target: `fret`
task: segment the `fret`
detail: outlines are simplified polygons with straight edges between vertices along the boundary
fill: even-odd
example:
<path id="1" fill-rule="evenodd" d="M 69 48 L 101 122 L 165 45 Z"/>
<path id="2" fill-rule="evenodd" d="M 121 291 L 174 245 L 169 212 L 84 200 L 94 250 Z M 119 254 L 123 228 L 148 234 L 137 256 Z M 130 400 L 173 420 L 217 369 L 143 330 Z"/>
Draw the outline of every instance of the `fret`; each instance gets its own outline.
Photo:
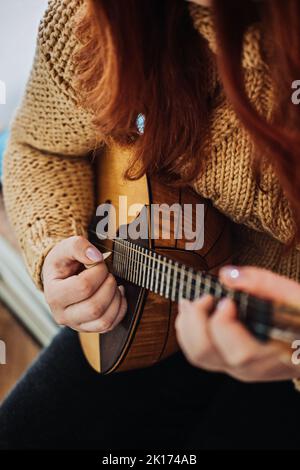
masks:
<path id="1" fill-rule="evenodd" d="M 167 260 L 165 256 L 164 256 L 162 260 L 162 273 L 160 287 L 160 293 L 159 291 L 160 296 L 163 296 L 164 289 L 165 283 L 165 278 L 166 266 Z"/>
<path id="2" fill-rule="evenodd" d="M 114 268 L 118 274 L 119 276 L 120 274 L 120 262 L 121 260 L 120 249 L 119 249 L 115 251 L 114 262 Z"/>
<path id="3" fill-rule="evenodd" d="M 146 271 L 144 259 L 145 259 L 145 253 L 146 251 L 144 247 L 142 247 L 142 261 L 143 265 L 142 274 L 142 281 L 141 283 L 142 287 L 145 287 L 145 281 Z"/>
<path id="4" fill-rule="evenodd" d="M 165 297 L 168 298 L 170 297 L 170 282 L 171 268 L 173 264 L 171 260 L 168 260 L 167 267 L 167 271 L 166 275 L 167 279 L 166 286 L 166 292 Z"/>
<path id="5" fill-rule="evenodd" d="M 191 293 L 192 283 L 193 269 L 191 268 L 188 269 L 187 278 L 186 294 L 186 298 L 188 299 L 191 299 Z"/>
<path id="6" fill-rule="evenodd" d="M 231 289 L 227 289 L 226 296 L 228 298 L 232 300 L 236 299 L 235 298 L 235 292 Z"/>
<path id="7" fill-rule="evenodd" d="M 156 276 L 155 283 L 154 292 L 157 293 L 158 293 L 158 287 L 160 275 L 159 275 L 161 272 L 161 255 L 158 255 L 158 260 L 157 262 L 158 268 L 156 272 Z"/>
<path id="8" fill-rule="evenodd" d="M 135 257 L 136 253 L 134 249 L 133 250 L 134 246 L 131 242 L 131 253 L 130 255 L 132 260 L 130 270 L 130 276 L 131 282 L 134 282 L 135 268 Z"/>
<path id="9" fill-rule="evenodd" d="M 123 253 L 123 244 L 119 244 L 119 248 L 118 248 L 120 260 L 119 267 L 119 276 L 122 276 L 123 274 L 123 264 L 124 260 Z"/>
<path id="10" fill-rule="evenodd" d="M 187 291 L 188 275 L 188 269 L 185 265 L 184 267 L 184 277 L 183 282 L 184 286 L 183 288 L 183 292 L 182 296 L 186 299 L 188 298 L 187 295 Z"/>
<path id="11" fill-rule="evenodd" d="M 206 294 L 210 294 L 211 284 L 211 280 L 208 276 L 205 280 L 204 278 L 204 288 L 203 293 Z"/>
<path id="12" fill-rule="evenodd" d="M 202 281 L 202 277 L 200 273 L 196 275 L 195 291 L 194 295 L 194 299 L 198 299 L 200 296 L 200 286 Z"/>
<path id="13" fill-rule="evenodd" d="M 139 249 L 138 259 L 139 265 L 139 270 L 138 279 L 137 281 L 140 286 L 141 284 L 143 268 L 143 262 L 142 255 L 143 257 L 142 250 L 142 246 L 140 246 Z"/>
<path id="14" fill-rule="evenodd" d="M 134 250 L 133 251 L 133 257 L 132 274 L 132 282 L 135 283 L 135 278 L 138 267 L 137 260 L 137 254 L 136 247 L 137 246 L 133 245 Z"/>
<path id="15" fill-rule="evenodd" d="M 151 275 L 150 277 L 151 262 L 151 258 L 146 256 L 146 261 L 145 265 L 147 273 L 146 280 L 146 284 L 145 286 L 148 290 L 150 285 L 150 281 Z"/>
<path id="16" fill-rule="evenodd" d="M 214 296 L 218 299 L 220 299 L 223 295 L 223 289 L 220 283 L 217 281 L 215 285 L 214 294 Z"/>
<path id="17" fill-rule="evenodd" d="M 127 242 L 126 251 L 127 252 L 126 255 L 127 260 L 126 261 L 126 278 L 129 282 L 130 278 L 130 265 L 131 261 L 130 250 L 130 244 L 131 243 Z"/>
<path id="18" fill-rule="evenodd" d="M 130 256 L 129 259 L 128 274 L 128 278 L 130 282 L 132 282 L 133 276 L 133 262 L 134 258 L 132 254 L 133 243 L 129 242 L 129 252 Z"/>
<path id="19" fill-rule="evenodd" d="M 195 296 L 196 282 L 197 276 L 196 278 L 196 274 L 193 270 L 193 275 L 191 283 L 191 289 L 190 300 L 195 300 Z"/>
<path id="20" fill-rule="evenodd" d="M 178 267 L 179 263 L 177 262 L 175 262 L 174 265 L 173 276 L 172 287 L 171 300 L 174 301 L 176 300 L 176 289 L 177 281 L 178 271 Z"/>
<path id="21" fill-rule="evenodd" d="M 120 276 L 121 274 L 121 266 L 122 258 L 122 254 L 121 250 L 122 248 L 123 247 L 119 246 L 117 251 L 118 253 L 118 272 Z"/>
<path id="22" fill-rule="evenodd" d="M 118 274 L 119 272 L 119 262 L 118 264 L 119 253 L 117 250 L 114 254 L 114 255 L 113 263 L 114 269 Z"/>
<path id="23" fill-rule="evenodd" d="M 118 249 L 118 256 L 117 260 L 118 264 L 118 271 L 120 275 L 121 273 L 121 253 Z"/>
<path id="24" fill-rule="evenodd" d="M 153 290 L 154 274 L 155 270 L 155 266 L 156 258 L 155 260 L 155 255 L 154 253 L 150 260 L 151 271 L 150 282 L 150 287 L 149 287 L 152 292 Z"/>
<path id="25" fill-rule="evenodd" d="M 184 281 L 185 277 L 185 270 L 184 266 L 181 266 L 180 271 L 179 287 L 179 291 L 178 296 L 180 300 L 183 296 Z"/>
<path id="26" fill-rule="evenodd" d="M 117 251 L 113 254 L 113 270 L 116 271 L 117 271 L 116 259 Z"/>
<path id="27" fill-rule="evenodd" d="M 134 268 L 133 282 L 136 284 L 137 284 L 137 279 L 139 272 L 140 269 L 139 266 L 138 258 L 139 254 L 139 248 L 136 244 L 135 250 L 136 250 L 134 254 L 134 261 L 135 259 Z"/>
<path id="28" fill-rule="evenodd" d="M 126 280 L 127 278 L 127 267 L 128 257 L 127 253 L 128 247 L 127 242 L 124 242 L 123 255 L 124 260 L 123 261 L 123 275 Z"/>
<path id="29" fill-rule="evenodd" d="M 128 281 L 128 271 L 129 257 L 129 253 L 128 244 L 126 241 L 125 248 L 125 254 L 124 252 L 125 260 L 125 276 Z"/>
<path id="30" fill-rule="evenodd" d="M 140 271 L 139 256 L 139 250 L 140 250 L 139 246 L 136 246 L 135 261 L 136 261 L 135 265 L 135 269 L 134 282 L 136 285 L 138 282 L 138 276 Z"/>
<path id="31" fill-rule="evenodd" d="M 142 259 L 142 247 L 139 247 L 138 259 L 139 265 L 139 269 L 137 281 L 138 284 L 141 285 L 141 280 L 143 268 Z"/>

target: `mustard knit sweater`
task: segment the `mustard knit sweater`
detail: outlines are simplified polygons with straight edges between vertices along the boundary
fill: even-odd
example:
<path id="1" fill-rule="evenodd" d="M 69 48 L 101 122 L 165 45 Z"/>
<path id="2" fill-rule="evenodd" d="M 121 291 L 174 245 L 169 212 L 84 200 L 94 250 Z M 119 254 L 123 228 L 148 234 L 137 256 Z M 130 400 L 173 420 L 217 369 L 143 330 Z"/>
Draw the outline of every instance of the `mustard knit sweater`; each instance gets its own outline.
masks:
<path id="1" fill-rule="evenodd" d="M 91 123 L 91 116 L 77 105 L 76 93 L 72 85 L 75 72 L 72 57 L 77 44 L 74 32 L 74 20 L 85 0 L 50 0 L 48 9 L 40 26 L 35 60 L 24 98 L 12 125 L 11 136 L 4 162 L 4 192 L 6 208 L 20 243 L 29 270 L 36 284 L 41 287 L 40 274 L 45 255 L 60 239 L 77 234 L 85 234 L 95 203 L 93 169 L 89 152 L 95 148 L 96 132 Z M 284 245 L 293 233 L 293 221 L 288 203 L 282 194 L 275 176 L 266 165 L 262 182 L 263 192 L 257 184 L 252 167 L 253 146 L 249 137 L 241 125 L 218 84 L 218 76 L 215 63 L 216 44 L 209 9 L 193 4 L 189 6 L 195 28 L 206 38 L 209 57 L 207 65 L 210 72 L 210 91 L 213 98 L 209 120 L 211 140 L 205 143 L 209 152 L 209 158 L 205 169 L 195 184 L 196 191 L 213 202 L 216 207 L 238 224 L 235 229 L 236 249 L 234 263 L 262 266 L 300 280 L 300 253 L 296 249 L 288 254 L 284 252 Z M 260 112 L 269 117 L 272 110 L 272 88 L 267 66 L 259 55 L 261 35 L 257 27 L 249 30 L 245 37 L 243 61 L 247 91 L 251 100 Z"/>

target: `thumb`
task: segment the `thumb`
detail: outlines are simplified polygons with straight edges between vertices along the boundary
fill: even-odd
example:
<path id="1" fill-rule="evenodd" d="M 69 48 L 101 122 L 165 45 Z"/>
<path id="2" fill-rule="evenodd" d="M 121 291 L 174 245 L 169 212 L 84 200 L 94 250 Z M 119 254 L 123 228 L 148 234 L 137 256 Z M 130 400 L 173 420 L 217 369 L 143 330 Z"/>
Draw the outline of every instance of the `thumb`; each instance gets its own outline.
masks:
<path id="1" fill-rule="evenodd" d="M 82 264 L 86 266 L 95 264 L 103 261 L 103 256 L 101 252 L 85 238 L 81 236 L 74 236 L 64 240 L 57 244 L 53 250 L 49 254 L 45 261 L 46 266 L 44 266 L 44 276 L 45 272 L 53 278 L 58 279 L 63 279 L 75 273 L 78 268 L 78 264 Z"/>
<path id="2" fill-rule="evenodd" d="M 85 238 L 80 236 L 74 236 L 64 241 L 66 242 L 65 246 L 62 246 L 62 251 L 61 255 L 63 260 L 68 259 L 87 265 L 98 263 L 103 260 L 103 256 L 101 252 Z"/>

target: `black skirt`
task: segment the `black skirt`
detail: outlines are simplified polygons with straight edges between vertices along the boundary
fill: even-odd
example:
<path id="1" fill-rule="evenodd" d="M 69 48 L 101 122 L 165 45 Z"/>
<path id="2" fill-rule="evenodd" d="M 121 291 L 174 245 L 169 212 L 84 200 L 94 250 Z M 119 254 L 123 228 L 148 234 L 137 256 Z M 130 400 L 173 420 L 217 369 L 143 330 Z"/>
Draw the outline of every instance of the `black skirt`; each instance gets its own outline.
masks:
<path id="1" fill-rule="evenodd" d="M 200 449 L 294 449 L 300 447 L 300 393 L 295 391 L 292 382 L 250 384 L 242 383 L 222 374 L 210 373 L 193 367 L 187 363 L 183 356 L 179 353 L 151 368 L 102 376 L 94 372 L 88 365 L 80 349 L 77 333 L 65 328 L 41 355 L 9 395 L 0 408 L 0 449 L 175 449 L 179 450 Z"/>

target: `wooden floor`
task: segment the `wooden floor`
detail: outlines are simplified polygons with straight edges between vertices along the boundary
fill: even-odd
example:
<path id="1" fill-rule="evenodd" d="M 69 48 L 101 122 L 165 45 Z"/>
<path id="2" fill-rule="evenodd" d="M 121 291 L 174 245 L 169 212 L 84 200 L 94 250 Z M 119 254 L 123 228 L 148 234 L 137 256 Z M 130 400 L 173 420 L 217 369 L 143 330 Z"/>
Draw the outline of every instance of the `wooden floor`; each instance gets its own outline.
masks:
<path id="1" fill-rule="evenodd" d="M 0 301 L 0 340 L 4 341 L 6 345 L 6 365 L 0 365 L 0 402 L 8 392 L 15 384 L 37 355 L 40 349 L 20 324 Z M 16 245 L 15 240 L 4 213 L 1 195 L 0 196 L 0 234 L 10 241 L 14 245 Z"/>
<path id="2" fill-rule="evenodd" d="M 0 364 L 0 401 L 2 401 L 5 396 L 32 362 L 39 352 L 39 347 L 27 333 L 24 329 L 6 308 L 0 302 L 0 339 L 5 342 L 6 348 L 6 364 Z"/>

